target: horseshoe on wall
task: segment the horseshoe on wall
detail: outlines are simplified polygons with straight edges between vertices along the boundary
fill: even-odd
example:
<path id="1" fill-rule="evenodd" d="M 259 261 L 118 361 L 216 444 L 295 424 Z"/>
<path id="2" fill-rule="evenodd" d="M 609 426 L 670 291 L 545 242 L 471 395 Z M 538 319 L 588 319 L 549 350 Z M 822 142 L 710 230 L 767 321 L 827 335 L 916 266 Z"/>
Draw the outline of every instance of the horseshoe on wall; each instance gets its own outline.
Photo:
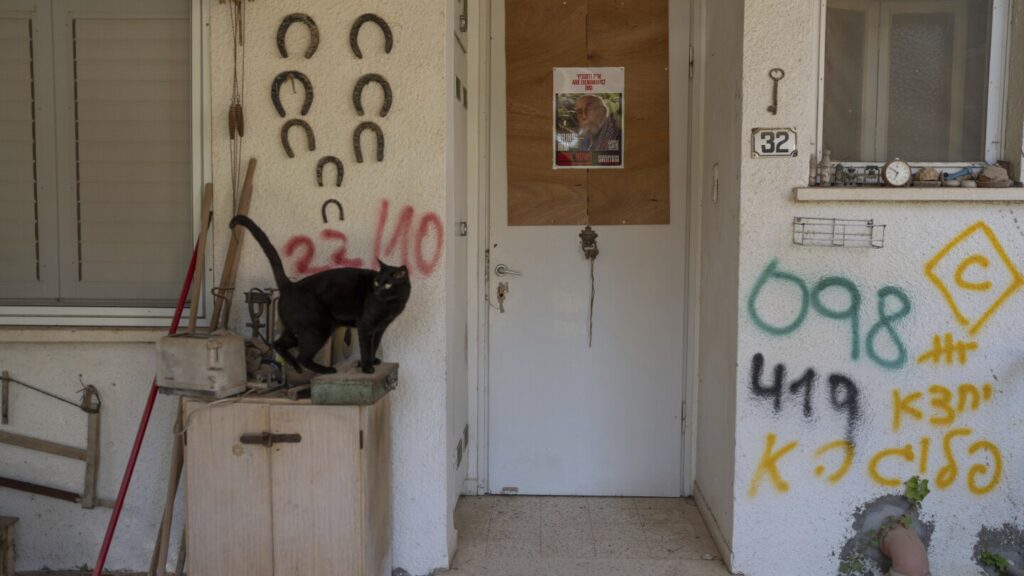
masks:
<path id="1" fill-rule="evenodd" d="M 379 26 L 383 33 L 385 40 L 385 53 L 390 53 L 393 47 L 393 37 L 391 29 L 385 20 L 376 14 L 366 13 L 357 18 L 352 27 L 350 33 L 350 44 L 353 52 L 357 58 L 362 59 L 363 57 L 358 41 L 359 32 L 363 24 L 367 22 L 373 22 Z"/>
<path id="2" fill-rule="evenodd" d="M 321 210 L 322 220 L 324 224 L 328 224 L 328 217 L 327 210 L 330 205 L 334 204 L 337 208 L 339 216 L 339 221 L 344 221 L 344 210 L 341 204 L 338 200 L 334 199 L 329 199 L 323 203 Z"/>
<path id="3" fill-rule="evenodd" d="M 305 59 L 310 59 L 317 50 L 320 41 L 318 27 L 311 17 L 302 13 L 294 13 L 285 17 L 278 28 L 277 35 L 277 45 L 280 53 L 283 58 L 288 58 L 286 42 L 286 37 L 289 27 L 296 22 L 300 22 L 308 28 L 310 33 L 310 41 L 305 54 Z"/>
<path id="4" fill-rule="evenodd" d="M 285 150 L 289 158 L 296 157 L 289 143 L 289 132 L 292 127 L 299 126 L 303 128 L 307 138 L 308 148 L 311 152 L 315 150 L 315 138 L 312 129 L 308 123 L 300 119 L 291 119 L 286 122 L 282 128 L 281 133 L 281 140 Z"/>
<path id="5" fill-rule="evenodd" d="M 344 176 L 344 169 L 341 160 L 334 156 L 324 156 L 318 161 L 316 169 L 316 176 L 317 182 L 320 187 L 324 187 L 323 178 L 323 171 L 326 164 L 331 163 L 336 167 L 336 187 L 341 187 Z"/>
<path id="6" fill-rule="evenodd" d="M 372 130 L 376 134 L 377 138 L 376 154 L 378 163 L 384 161 L 384 148 L 385 144 L 383 131 L 376 123 L 367 121 L 358 125 L 354 133 L 353 140 L 357 163 L 363 163 L 363 157 L 361 143 L 361 137 L 363 132 L 368 129 Z"/>
<path id="7" fill-rule="evenodd" d="M 353 103 L 359 116 L 366 115 L 362 105 L 362 93 L 367 84 L 371 82 L 376 82 L 382 87 L 384 94 L 384 101 L 380 113 L 381 118 L 387 116 L 392 104 L 392 94 L 391 87 L 388 81 L 379 74 L 373 73 L 368 73 L 360 77 L 355 86 L 353 93 Z"/>
<path id="8" fill-rule="evenodd" d="M 281 117 L 285 117 L 286 114 L 280 98 L 280 91 L 283 84 L 290 79 L 296 79 L 303 85 L 304 93 L 304 101 L 301 110 L 301 115 L 305 116 L 310 110 L 313 100 L 313 87 L 308 77 L 299 71 L 291 70 L 278 74 L 272 84 L 271 96 L 275 109 Z"/>

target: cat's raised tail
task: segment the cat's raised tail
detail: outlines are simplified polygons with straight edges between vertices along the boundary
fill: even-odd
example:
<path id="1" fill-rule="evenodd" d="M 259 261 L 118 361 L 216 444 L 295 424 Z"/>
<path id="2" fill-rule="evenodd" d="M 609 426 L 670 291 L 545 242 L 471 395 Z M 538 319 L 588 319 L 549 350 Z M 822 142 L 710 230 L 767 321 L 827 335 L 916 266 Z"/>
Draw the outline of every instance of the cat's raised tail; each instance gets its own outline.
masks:
<path id="1" fill-rule="evenodd" d="M 253 221 L 248 217 L 244 215 L 236 215 L 230 222 L 230 226 L 233 230 L 237 225 L 241 225 L 249 231 L 263 250 L 271 266 L 278 288 L 283 288 L 292 284 L 292 282 L 287 276 L 284 271 L 283 265 L 278 253 L 262 229 Z"/>

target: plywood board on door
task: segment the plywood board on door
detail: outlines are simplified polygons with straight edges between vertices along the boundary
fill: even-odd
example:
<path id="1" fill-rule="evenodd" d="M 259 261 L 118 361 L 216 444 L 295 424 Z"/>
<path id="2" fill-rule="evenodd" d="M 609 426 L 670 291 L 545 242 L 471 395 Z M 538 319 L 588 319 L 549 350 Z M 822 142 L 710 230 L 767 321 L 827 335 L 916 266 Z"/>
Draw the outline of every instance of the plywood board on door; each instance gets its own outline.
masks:
<path id="1" fill-rule="evenodd" d="M 505 4 L 506 30 L 508 204 L 508 225 L 556 225 L 583 224 L 587 221 L 586 170 L 553 170 L 553 67 L 587 67 L 587 0 L 567 0 L 563 2 L 544 0 L 507 0 Z"/>
<path id="2" fill-rule="evenodd" d="M 625 66 L 624 169 L 588 170 L 589 223 L 595 225 L 650 224 L 669 224 L 669 111 L 668 4 L 665 0 L 588 0 L 588 43 L 589 65 L 594 67 Z"/>

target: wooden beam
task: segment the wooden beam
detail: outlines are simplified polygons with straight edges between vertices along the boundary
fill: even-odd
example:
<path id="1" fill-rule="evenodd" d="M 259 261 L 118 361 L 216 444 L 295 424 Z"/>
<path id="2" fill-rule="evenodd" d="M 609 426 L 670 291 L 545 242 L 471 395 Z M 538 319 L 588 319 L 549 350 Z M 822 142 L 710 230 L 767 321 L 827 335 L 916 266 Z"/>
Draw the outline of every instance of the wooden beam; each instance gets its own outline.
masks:
<path id="1" fill-rule="evenodd" d="M 47 453 L 83 461 L 87 461 L 87 450 L 39 439 L 8 432 L 0 431 L 0 443 L 2 443 Z"/>
<path id="2" fill-rule="evenodd" d="M 244 230 L 240 229 L 233 230 L 214 303 L 214 308 L 210 328 L 211 332 L 218 329 L 222 325 L 226 327 L 228 323 L 239 258 L 242 244 L 245 236 Z M 235 215 L 248 215 L 250 207 L 253 189 L 253 177 L 257 161 L 252 157 L 249 162 L 241 193 Z"/>

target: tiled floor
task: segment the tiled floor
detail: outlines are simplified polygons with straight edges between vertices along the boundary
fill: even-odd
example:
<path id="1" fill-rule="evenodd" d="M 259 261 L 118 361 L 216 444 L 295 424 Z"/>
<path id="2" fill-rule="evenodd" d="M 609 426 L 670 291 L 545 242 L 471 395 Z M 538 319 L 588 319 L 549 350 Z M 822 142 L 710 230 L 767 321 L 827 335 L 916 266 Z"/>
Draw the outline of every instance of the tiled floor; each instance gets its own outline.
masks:
<path id="1" fill-rule="evenodd" d="M 454 576 L 602 576 L 606 575 L 653 576 L 729 576 L 693 501 L 686 499 L 639 498 L 587 498 L 508 496 L 461 497 L 455 512 L 455 524 L 458 531 L 458 548 L 451 571 L 442 573 Z"/>

